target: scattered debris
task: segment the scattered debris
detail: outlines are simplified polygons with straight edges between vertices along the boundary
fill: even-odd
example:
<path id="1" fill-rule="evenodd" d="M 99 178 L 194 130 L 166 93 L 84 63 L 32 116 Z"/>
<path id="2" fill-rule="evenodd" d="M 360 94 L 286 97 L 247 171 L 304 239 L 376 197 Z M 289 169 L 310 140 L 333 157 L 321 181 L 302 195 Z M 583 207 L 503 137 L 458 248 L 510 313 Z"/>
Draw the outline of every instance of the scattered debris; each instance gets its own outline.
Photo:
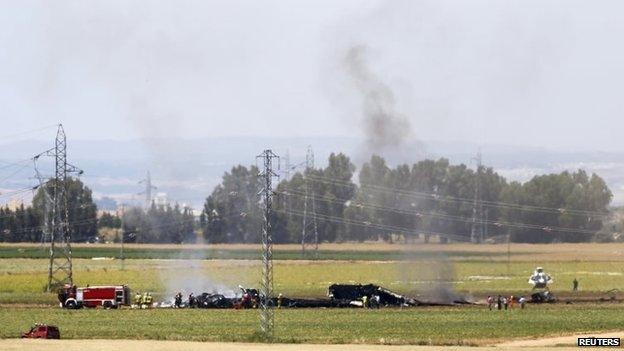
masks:
<path id="1" fill-rule="evenodd" d="M 364 298 L 374 304 L 378 304 L 382 306 L 416 306 L 422 304 L 418 301 L 393 292 L 382 287 L 372 284 L 365 284 L 367 285 L 358 284 L 354 285 L 350 284 L 334 284 L 329 286 L 328 292 L 328 296 L 333 300 L 362 301 Z"/>
<path id="2" fill-rule="evenodd" d="M 531 295 L 531 299 L 530 302 L 533 303 L 552 303 L 556 302 L 556 298 L 554 296 L 550 291 L 546 290 L 544 291 L 536 292 Z"/>

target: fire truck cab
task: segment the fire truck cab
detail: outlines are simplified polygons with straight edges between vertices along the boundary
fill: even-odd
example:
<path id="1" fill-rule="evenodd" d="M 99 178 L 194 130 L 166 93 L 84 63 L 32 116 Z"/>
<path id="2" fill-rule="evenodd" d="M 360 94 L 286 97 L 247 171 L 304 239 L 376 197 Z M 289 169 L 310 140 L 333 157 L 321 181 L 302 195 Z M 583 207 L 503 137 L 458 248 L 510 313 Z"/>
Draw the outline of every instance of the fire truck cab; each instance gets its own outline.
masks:
<path id="1" fill-rule="evenodd" d="M 75 309 L 84 307 L 97 308 L 95 307 L 113 308 L 117 308 L 121 306 L 130 304 L 130 288 L 124 285 L 112 286 L 94 286 L 80 287 L 66 285 L 59 290 L 58 297 L 61 308 Z"/>

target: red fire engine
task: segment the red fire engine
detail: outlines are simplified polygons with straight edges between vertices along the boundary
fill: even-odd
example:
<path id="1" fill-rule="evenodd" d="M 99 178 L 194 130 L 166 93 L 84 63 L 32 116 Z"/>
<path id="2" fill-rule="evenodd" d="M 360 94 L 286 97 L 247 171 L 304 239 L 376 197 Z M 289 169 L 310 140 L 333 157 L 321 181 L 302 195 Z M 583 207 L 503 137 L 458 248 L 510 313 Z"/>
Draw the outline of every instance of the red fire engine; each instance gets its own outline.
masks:
<path id="1" fill-rule="evenodd" d="M 61 307 L 72 309 L 87 307 L 95 308 L 100 306 L 106 308 L 117 308 L 121 306 L 130 304 L 130 288 L 124 285 L 114 286 L 95 286 L 79 287 L 66 285 L 59 291 L 58 296 Z"/>

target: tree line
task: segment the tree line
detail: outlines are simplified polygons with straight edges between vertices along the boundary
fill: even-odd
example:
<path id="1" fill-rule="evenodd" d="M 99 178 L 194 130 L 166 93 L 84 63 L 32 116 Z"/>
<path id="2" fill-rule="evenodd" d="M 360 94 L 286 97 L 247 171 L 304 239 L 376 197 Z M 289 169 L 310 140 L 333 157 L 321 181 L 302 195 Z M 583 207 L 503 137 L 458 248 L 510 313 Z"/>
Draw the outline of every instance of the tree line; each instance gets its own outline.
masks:
<path id="1" fill-rule="evenodd" d="M 276 243 L 300 243 L 304 232 L 304 216 L 307 240 L 312 241 L 315 228 L 320 242 L 365 241 L 369 240 L 396 241 L 437 238 L 441 241 L 493 241 L 510 240 L 516 242 L 576 242 L 592 240 L 603 227 L 612 195 L 604 180 L 595 174 L 588 175 L 584 170 L 536 176 L 525 183 L 508 181 L 489 167 L 470 168 L 463 164 L 454 165 L 444 158 L 390 167 L 381 156 L 374 156 L 357 171 L 350 158 L 341 153 L 331 153 L 326 167 L 302 169 L 275 185 L 273 191 L 273 213 L 271 219 L 273 238 Z M 103 228 L 120 228 L 125 242 L 152 243 L 187 243 L 199 240 L 209 243 L 254 243 L 260 241 L 259 229 L 263 220 L 259 195 L 261 188 L 258 167 L 238 165 L 224 174 L 221 182 L 206 199 L 200 217 L 195 219 L 191 209 L 174 205 L 158 206 L 154 204 L 148 209 L 128 207 L 121 213 L 105 213 L 98 218 L 91 190 L 78 179 L 69 178 L 67 186 L 68 197 L 67 212 L 72 240 L 80 242 L 93 240 Z M 0 208 L 0 242 L 45 241 L 44 226 L 46 207 L 44 190 L 51 194 L 53 183 L 38 189 L 31 206 L 21 206 L 15 209 Z"/>
<path id="2" fill-rule="evenodd" d="M 307 220 L 305 233 L 308 237 L 315 229 L 311 227 L 315 219 L 319 242 L 330 242 L 378 240 L 389 241 L 408 241 L 420 238 L 428 241 L 433 235 L 443 241 L 504 241 L 539 243 L 590 241 L 603 226 L 612 195 L 604 180 L 595 174 L 589 175 L 582 170 L 537 176 L 524 183 L 508 181 L 488 166 L 473 170 L 463 164 L 453 165 L 446 159 L 424 160 L 411 165 L 403 164 L 391 168 L 381 156 L 374 156 L 360 168 L 355 182 L 356 168 L 345 154 L 330 154 L 326 168 L 305 169 L 278 183 L 274 192 L 272 225 L 274 241 L 280 243 L 300 243 L 304 232 L 303 217 Z M 206 200 L 199 223 L 205 240 L 212 243 L 259 242 L 258 230 L 261 219 L 258 203 L 258 194 L 261 188 L 257 180 L 258 168 L 238 166 L 225 174 L 221 183 Z"/>

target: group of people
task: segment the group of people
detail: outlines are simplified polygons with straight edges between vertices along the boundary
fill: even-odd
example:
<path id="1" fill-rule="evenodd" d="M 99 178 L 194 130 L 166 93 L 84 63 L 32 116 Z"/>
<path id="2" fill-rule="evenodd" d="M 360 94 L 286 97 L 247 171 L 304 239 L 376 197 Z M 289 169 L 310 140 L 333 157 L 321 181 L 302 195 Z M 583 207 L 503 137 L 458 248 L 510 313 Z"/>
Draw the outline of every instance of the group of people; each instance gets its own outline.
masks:
<path id="1" fill-rule="evenodd" d="M 177 292 L 174 298 L 174 303 L 173 307 L 176 308 L 180 308 L 185 307 L 194 308 L 198 307 L 198 303 L 197 299 L 193 293 L 190 293 L 188 296 L 187 304 L 183 306 L 182 294 L 181 292 Z"/>
<path id="2" fill-rule="evenodd" d="M 151 308 L 153 303 L 153 298 L 151 294 L 152 293 L 147 292 L 141 293 L 137 291 L 134 297 L 132 308 L 138 308 L 142 309 Z"/>
<path id="3" fill-rule="evenodd" d="M 498 295 L 497 298 L 490 296 L 487 297 L 487 302 L 489 310 L 496 309 L 500 310 L 505 309 L 503 310 L 513 309 L 514 304 L 518 304 L 522 310 L 524 309 L 527 302 L 526 298 L 524 296 L 516 297 L 512 295 L 508 297 L 500 295 Z"/>

